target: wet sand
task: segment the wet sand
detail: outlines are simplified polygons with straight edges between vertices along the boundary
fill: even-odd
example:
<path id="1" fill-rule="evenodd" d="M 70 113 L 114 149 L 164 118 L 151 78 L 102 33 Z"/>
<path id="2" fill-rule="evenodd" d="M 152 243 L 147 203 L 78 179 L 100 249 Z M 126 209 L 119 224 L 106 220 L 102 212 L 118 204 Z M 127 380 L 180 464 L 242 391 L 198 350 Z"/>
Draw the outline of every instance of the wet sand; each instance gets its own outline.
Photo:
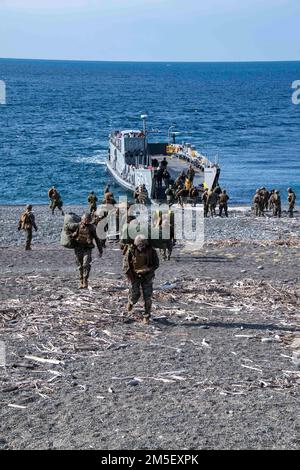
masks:
<path id="1" fill-rule="evenodd" d="M 137 305 L 129 322 L 123 322 L 128 290 L 121 269 L 122 255 L 116 242 L 108 243 L 102 259 L 94 257 L 89 291 L 79 291 L 73 251 L 59 247 L 59 235 L 62 219 L 60 215 L 51 216 L 46 207 L 34 207 L 39 233 L 33 238 L 33 252 L 24 252 L 24 236 L 15 230 L 21 207 L 0 207 L 0 258 L 0 340 L 6 344 L 6 367 L 0 367 L 1 418 L 0 423 L 0 448 L 9 449 L 298 449 L 300 440 L 299 403 L 300 370 L 297 362 L 300 331 L 300 278 L 299 271 L 300 221 L 298 216 L 294 219 L 252 218 L 247 210 L 232 212 L 229 219 L 210 219 L 205 222 L 206 246 L 191 251 L 188 244 L 178 243 L 169 262 L 162 261 L 155 280 L 153 318 L 149 327 L 141 324 L 142 303 Z M 83 208 L 71 208 L 79 213 Z"/>

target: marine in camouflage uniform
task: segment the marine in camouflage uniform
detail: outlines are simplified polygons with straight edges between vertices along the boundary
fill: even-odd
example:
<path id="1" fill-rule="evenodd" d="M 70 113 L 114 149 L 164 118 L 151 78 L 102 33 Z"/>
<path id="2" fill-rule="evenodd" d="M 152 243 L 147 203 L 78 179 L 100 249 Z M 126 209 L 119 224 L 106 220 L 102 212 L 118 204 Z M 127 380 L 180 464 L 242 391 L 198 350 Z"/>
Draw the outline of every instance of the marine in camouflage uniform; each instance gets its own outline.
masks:
<path id="1" fill-rule="evenodd" d="M 296 196 L 296 195 L 292 188 L 288 188 L 288 209 L 289 217 L 292 218 L 293 216 L 295 206 Z"/>
<path id="2" fill-rule="evenodd" d="M 63 202 L 60 195 L 55 187 L 54 186 L 48 190 L 48 196 L 50 200 L 51 201 L 49 206 L 52 212 L 52 215 L 54 215 L 54 212 L 56 208 L 61 211 L 62 215 L 64 215 L 63 208 L 62 210 L 63 205 Z"/>
<path id="3" fill-rule="evenodd" d="M 149 199 L 148 192 L 144 184 L 142 185 L 141 185 L 135 190 L 134 197 L 138 205 L 139 204 L 146 205 Z"/>
<path id="4" fill-rule="evenodd" d="M 192 165 L 190 165 L 188 170 L 187 172 L 187 176 L 191 183 L 192 185 L 194 180 L 195 175 L 195 171 Z"/>
<path id="5" fill-rule="evenodd" d="M 273 216 L 276 217 L 281 217 L 281 201 L 280 194 L 278 190 L 275 190 L 275 191 L 272 196 L 273 212 Z"/>
<path id="6" fill-rule="evenodd" d="M 253 203 L 255 215 L 257 217 L 259 217 L 263 215 L 262 208 L 262 197 L 259 189 L 257 189 L 255 194 L 253 198 Z"/>
<path id="7" fill-rule="evenodd" d="M 124 253 L 123 264 L 123 270 L 130 283 L 128 299 L 128 312 L 132 311 L 133 307 L 139 300 L 142 290 L 145 308 L 143 323 L 148 324 L 150 319 L 151 313 L 153 290 L 153 282 L 155 275 L 155 271 L 159 266 L 159 259 L 155 249 L 150 246 L 143 235 L 139 235 L 135 238 L 134 245 L 129 245 Z"/>
<path id="8" fill-rule="evenodd" d="M 18 226 L 18 230 L 24 230 L 26 233 L 26 241 L 25 250 L 27 251 L 31 250 L 32 234 L 33 227 L 36 232 L 38 230 L 35 222 L 35 218 L 33 213 L 32 212 L 32 205 L 27 205 L 26 208 L 25 212 L 21 215 Z"/>
<path id="9" fill-rule="evenodd" d="M 216 215 L 216 208 L 218 200 L 218 196 L 217 195 L 214 191 L 210 190 L 208 193 L 207 203 L 208 205 L 208 209 L 210 213 L 211 217 L 217 216 Z"/>
<path id="10" fill-rule="evenodd" d="M 84 289 L 88 288 L 88 281 L 91 268 L 92 256 L 92 249 L 96 247 L 93 242 L 95 241 L 99 252 L 99 256 L 102 257 L 103 247 L 102 240 L 99 239 L 96 232 L 96 227 L 91 222 L 91 214 L 83 214 L 80 224 L 72 224 L 67 226 L 67 230 L 74 241 L 74 248 L 76 260 L 80 275 L 80 288 Z"/>
<path id="11" fill-rule="evenodd" d="M 209 210 L 208 201 L 208 189 L 205 189 L 202 196 L 202 200 L 204 208 L 204 217 L 207 217 L 208 215 L 208 208 Z"/>
<path id="12" fill-rule="evenodd" d="M 222 217 L 223 209 L 225 213 L 226 218 L 227 216 L 228 218 L 228 203 L 229 197 L 226 192 L 226 190 L 223 190 L 219 197 L 219 216 Z"/>
<path id="13" fill-rule="evenodd" d="M 90 213 L 93 214 L 97 209 L 97 203 L 98 199 L 93 190 L 89 195 L 88 197 L 88 201 L 90 208 Z"/>

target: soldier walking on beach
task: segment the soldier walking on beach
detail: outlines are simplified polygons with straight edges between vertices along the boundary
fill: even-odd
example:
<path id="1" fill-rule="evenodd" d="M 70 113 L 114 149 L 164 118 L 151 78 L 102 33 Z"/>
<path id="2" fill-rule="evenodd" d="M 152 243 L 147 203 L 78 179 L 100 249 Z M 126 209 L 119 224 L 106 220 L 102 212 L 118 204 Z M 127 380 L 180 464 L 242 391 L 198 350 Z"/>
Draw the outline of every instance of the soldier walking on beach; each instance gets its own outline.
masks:
<path id="1" fill-rule="evenodd" d="M 255 194 L 253 198 L 253 202 L 255 215 L 257 217 L 259 217 L 263 215 L 262 208 L 262 199 L 261 194 L 259 189 L 257 189 Z"/>
<path id="2" fill-rule="evenodd" d="M 208 193 L 208 200 L 207 198 L 208 207 L 211 217 L 217 216 L 216 215 L 216 209 L 218 198 L 217 194 L 213 191 L 211 189 Z"/>
<path id="3" fill-rule="evenodd" d="M 219 197 L 219 216 L 222 217 L 223 209 L 225 213 L 226 218 L 227 216 L 228 218 L 228 203 L 229 197 L 227 194 L 226 190 L 223 190 Z"/>
<path id="4" fill-rule="evenodd" d="M 54 215 L 54 212 L 57 207 L 61 212 L 63 216 L 64 214 L 62 207 L 63 207 L 63 202 L 60 195 L 55 187 L 54 186 L 48 190 L 48 196 L 51 202 L 50 201 L 50 206 L 49 206 L 52 212 L 52 215 Z"/>
<path id="5" fill-rule="evenodd" d="M 90 213 L 93 214 L 97 209 L 97 203 L 98 199 L 94 192 L 95 191 L 91 191 L 91 192 L 88 197 L 88 201 L 90 208 Z"/>
<path id="6" fill-rule="evenodd" d="M 21 216 L 19 221 L 18 230 L 23 230 L 25 231 L 27 236 L 26 239 L 26 243 L 25 250 L 27 251 L 31 250 L 32 234 L 32 228 L 36 231 L 38 230 L 35 221 L 35 217 L 33 213 L 32 212 L 32 205 L 27 205 L 25 210 Z"/>
<path id="7" fill-rule="evenodd" d="M 280 192 L 277 190 L 275 190 L 272 196 L 273 214 L 274 217 L 281 217 L 281 201 Z"/>
<path id="8" fill-rule="evenodd" d="M 292 188 L 288 188 L 288 209 L 289 217 L 292 218 L 294 214 L 295 203 L 296 199 L 296 195 Z"/>
<path id="9" fill-rule="evenodd" d="M 202 198 L 204 209 L 204 217 L 208 217 L 208 191 L 206 188 L 202 196 Z"/>
<path id="10" fill-rule="evenodd" d="M 88 289 L 88 281 L 91 268 L 92 256 L 92 249 L 96 247 L 93 242 L 95 241 L 99 252 L 99 256 L 102 257 L 103 247 L 102 240 L 99 239 L 96 232 L 96 227 L 91 223 L 92 221 L 91 214 L 85 213 L 82 217 L 80 224 L 72 224 L 66 227 L 69 235 L 74 241 L 74 248 L 76 260 L 80 275 L 80 289 Z"/>
<path id="11" fill-rule="evenodd" d="M 150 246 L 146 238 L 142 235 L 138 235 L 134 241 L 134 245 L 128 246 L 123 259 L 123 270 L 127 278 L 131 284 L 129 290 L 127 311 L 131 312 L 134 306 L 139 300 L 142 290 L 144 301 L 145 309 L 143 317 L 143 323 L 148 324 L 150 319 L 151 313 L 153 289 L 153 282 L 155 275 L 155 271 L 159 266 L 159 259 L 155 249 Z"/>

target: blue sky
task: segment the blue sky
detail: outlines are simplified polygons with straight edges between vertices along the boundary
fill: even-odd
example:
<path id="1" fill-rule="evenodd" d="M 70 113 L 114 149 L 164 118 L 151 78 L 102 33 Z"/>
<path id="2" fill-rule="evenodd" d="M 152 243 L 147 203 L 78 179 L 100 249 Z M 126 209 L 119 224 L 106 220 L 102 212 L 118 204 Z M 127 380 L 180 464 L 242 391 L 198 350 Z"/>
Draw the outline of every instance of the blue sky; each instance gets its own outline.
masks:
<path id="1" fill-rule="evenodd" d="M 50 0 L 0 0 L 0 58 L 34 58 L 57 59 L 99 60 L 187 61 L 296 60 L 300 60 L 300 0 Z"/>

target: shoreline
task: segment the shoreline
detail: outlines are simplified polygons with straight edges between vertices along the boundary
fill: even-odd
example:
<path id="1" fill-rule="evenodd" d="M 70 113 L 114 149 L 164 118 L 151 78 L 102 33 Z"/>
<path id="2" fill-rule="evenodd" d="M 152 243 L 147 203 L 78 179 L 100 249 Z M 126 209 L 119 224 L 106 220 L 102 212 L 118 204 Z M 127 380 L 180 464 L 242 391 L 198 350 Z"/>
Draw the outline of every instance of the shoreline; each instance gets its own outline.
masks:
<path id="1" fill-rule="evenodd" d="M 289 218 L 283 209 L 283 217 L 279 219 L 272 217 L 270 212 L 264 217 L 254 217 L 249 206 L 241 207 L 229 208 L 229 217 L 210 217 L 200 220 L 201 242 L 204 237 L 204 244 L 215 243 L 224 243 L 234 239 L 240 242 L 251 243 L 267 241 L 270 242 L 276 242 L 280 240 L 284 240 L 300 238 L 300 215 L 297 211 L 294 218 Z M 48 245 L 60 247 L 60 236 L 64 219 L 60 212 L 56 212 L 53 216 L 47 206 L 33 206 L 38 232 L 33 232 L 33 241 L 32 246 L 37 245 Z M 0 206 L 0 248 L 11 246 L 23 246 L 25 237 L 23 231 L 19 232 L 17 230 L 18 220 L 25 207 L 19 206 Z M 71 211 L 80 215 L 89 208 L 85 206 L 65 206 L 65 211 Z M 184 244 L 188 242 L 188 239 L 182 239 L 177 235 L 178 242 Z"/>

